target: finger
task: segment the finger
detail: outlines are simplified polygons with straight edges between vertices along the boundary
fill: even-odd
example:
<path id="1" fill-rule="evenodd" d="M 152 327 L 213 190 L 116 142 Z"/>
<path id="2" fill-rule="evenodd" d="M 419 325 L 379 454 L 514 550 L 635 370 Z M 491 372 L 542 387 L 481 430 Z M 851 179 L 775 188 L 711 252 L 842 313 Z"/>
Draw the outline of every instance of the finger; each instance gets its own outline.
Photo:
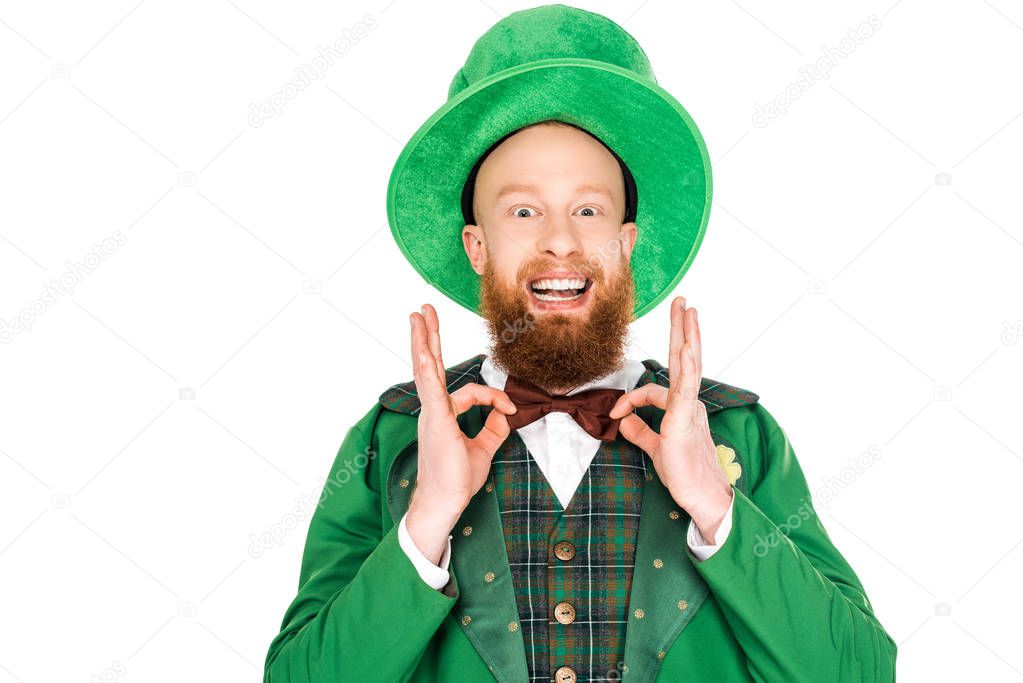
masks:
<path id="1" fill-rule="evenodd" d="M 636 408 L 652 405 L 665 410 L 667 406 L 668 389 L 660 385 L 649 383 L 637 389 L 627 392 L 619 397 L 614 407 L 609 412 L 609 416 L 613 419 L 626 415 Z"/>
<path id="2" fill-rule="evenodd" d="M 508 437 L 510 433 L 510 427 L 504 414 L 497 410 L 490 412 L 480 432 L 469 442 L 473 445 L 470 451 L 474 457 L 484 457 L 491 459 L 496 451 Z"/>
<path id="3" fill-rule="evenodd" d="M 451 392 L 450 396 L 456 415 L 460 415 L 470 408 L 475 405 L 482 405 L 491 406 L 501 412 L 511 414 L 517 412 L 517 408 L 504 391 L 474 383 L 468 383 Z"/>
<path id="4" fill-rule="evenodd" d="M 624 438 L 637 446 L 645 452 L 649 454 L 656 452 L 660 436 L 650 428 L 641 418 L 634 414 L 630 414 L 621 420 L 619 427 L 619 431 Z"/>
<path id="5" fill-rule="evenodd" d="M 671 410 L 665 412 L 659 427 L 659 431 L 662 436 L 669 435 L 684 437 L 692 433 L 700 424 L 699 411 L 703 404 L 701 400 L 684 400 L 681 394 L 677 394 Z"/>
<path id="6" fill-rule="evenodd" d="M 428 348 L 425 319 L 418 313 L 412 313 L 412 353 L 414 380 L 421 406 L 421 416 L 428 422 L 450 413 L 450 407 L 445 384 L 437 370 L 436 364 Z"/>
<path id="7" fill-rule="evenodd" d="M 417 361 L 422 350 L 420 343 L 420 337 L 417 331 L 417 314 L 412 312 L 409 316 L 410 328 L 410 356 L 412 364 L 414 379 L 418 377 L 419 371 L 419 364 Z"/>
<path id="8" fill-rule="evenodd" d="M 692 307 L 692 324 L 691 331 L 687 333 L 687 337 L 692 345 L 692 347 L 696 361 L 697 374 L 702 378 L 702 348 L 701 333 L 698 318 L 698 314 L 696 309 Z"/>
<path id="9" fill-rule="evenodd" d="M 668 359 L 669 369 L 669 387 L 676 388 L 682 370 L 681 359 L 681 351 L 685 340 L 682 319 L 685 303 L 684 297 L 677 297 L 671 302 L 670 313 L 670 338 Z"/>
<path id="10" fill-rule="evenodd" d="M 430 351 L 434 357 L 440 374 L 443 377 L 446 373 L 442 357 L 439 329 L 439 319 L 433 306 L 429 304 L 424 304 L 422 308 L 422 312 L 424 316 L 428 333 L 427 338 Z"/>
<path id="11" fill-rule="evenodd" d="M 687 309 L 685 318 L 687 343 L 684 348 L 684 368 L 681 386 L 681 396 L 688 400 L 698 400 L 701 383 L 699 353 L 699 343 L 695 309 Z"/>

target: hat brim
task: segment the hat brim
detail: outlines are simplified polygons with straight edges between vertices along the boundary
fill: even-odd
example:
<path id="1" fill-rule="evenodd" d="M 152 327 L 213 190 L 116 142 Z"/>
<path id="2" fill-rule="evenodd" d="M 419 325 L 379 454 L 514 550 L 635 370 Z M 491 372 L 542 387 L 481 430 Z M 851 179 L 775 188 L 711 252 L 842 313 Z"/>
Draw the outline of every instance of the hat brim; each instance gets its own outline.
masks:
<path id="1" fill-rule="evenodd" d="M 688 269 L 700 245 L 708 222 L 712 191 L 710 160 L 702 137 L 691 117 L 673 96 L 653 82 L 620 67 L 590 59 L 560 58 L 539 61 L 501 71 L 460 91 L 431 116 L 410 139 L 394 165 L 388 185 L 387 212 L 390 229 L 403 254 L 426 281 L 463 307 L 479 314 L 479 277 L 471 267 L 460 237 L 465 222 L 460 207 L 462 188 L 476 160 L 497 140 L 518 128 L 548 119 L 558 119 L 585 128 L 616 152 L 630 169 L 638 188 L 637 239 L 631 257 L 635 291 L 634 317 L 640 317 L 669 295 Z"/>

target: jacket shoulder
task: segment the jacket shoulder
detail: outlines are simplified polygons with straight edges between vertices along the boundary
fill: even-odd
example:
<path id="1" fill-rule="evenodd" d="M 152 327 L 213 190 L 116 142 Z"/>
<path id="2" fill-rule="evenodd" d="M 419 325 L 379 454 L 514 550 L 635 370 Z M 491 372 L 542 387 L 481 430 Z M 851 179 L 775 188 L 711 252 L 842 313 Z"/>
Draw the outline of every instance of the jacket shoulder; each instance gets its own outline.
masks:
<path id="1" fill-rule="evenodd" d="M 756 404 L 760 398 L 757 394 L 749 390 L 717 380 L 704 377 L 701 381 L 701 386 L 699 398 L 705 405 L 709 413 L 740 406 Z M 642 362 L 647 370 L 640 383 L 652 381 L 664 387 L 669 387 L 669 369 L 654 359 L 647 359 Z"/>
<path id="2" fill-rule="evenodd" d="M 409 415 L 418 415 L 421 408 L 421 404 L 414 380 L 403 382 L 391 385 L 379 395 L 378 402 L 385 409 L 392 412 Z M 445 369 L 445 380 L 448 392 L 452 392 L 465 384 L 478 382 L 481 367 L 486 354 L 479 354 Z"/>

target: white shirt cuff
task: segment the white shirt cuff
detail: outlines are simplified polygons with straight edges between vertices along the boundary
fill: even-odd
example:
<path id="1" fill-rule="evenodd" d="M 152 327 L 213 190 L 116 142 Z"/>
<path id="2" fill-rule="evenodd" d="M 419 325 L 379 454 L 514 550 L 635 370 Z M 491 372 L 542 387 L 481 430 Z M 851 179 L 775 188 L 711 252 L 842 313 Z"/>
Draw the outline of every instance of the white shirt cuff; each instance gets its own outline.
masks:
<path id="1" fill-rule="evenodd" d="M 690 520 L 687 538 L 687 542 L 692 554 L 702 561 L 713 555 L 727 539 L 732 525 L 732 509 L 734 505 L 735 496 L 733 491 L 732 500 L 715 534 L 718 543 L 713 544 L 707 543 L 696 524 Z"/>
<path id="2" fill-rule="evenodd" d="M 448 536 L 447 545 L 440 559 L 440 566 L 436 565 L 423 555 L 411 538 L 406 527 L 407 511 L 400 520 L 398 530 L 398 538 L 399 544 L 414 566 L 423 581 L 436 590 L 442 590 L 447 584 L 450 578 L 448 570 L 450 556 L 452 535 Z"/>

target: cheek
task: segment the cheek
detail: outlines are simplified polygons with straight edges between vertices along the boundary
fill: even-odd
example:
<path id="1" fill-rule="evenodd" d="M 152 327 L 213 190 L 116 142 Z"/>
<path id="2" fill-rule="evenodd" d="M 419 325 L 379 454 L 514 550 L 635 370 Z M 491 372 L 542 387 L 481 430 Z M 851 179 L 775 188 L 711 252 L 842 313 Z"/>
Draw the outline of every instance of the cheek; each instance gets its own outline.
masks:
<path id="1" fill-rule="evenodd" d="M 509 280 L 514 278 L 524 259 L 524 252 L 523 247 L 528 246 L 516 240 L 512 241 L 506 234 L 488 235 L 487 255 L 489 263 L 497 274 L 504 280 Z"/>
<path id="2" fill-rule="evenodd" d="M 516 278 L 522 261 L 506 251 L 491 250 L 490 254 L 490 264 L 493 274 L 498 282 L 502 283 L 507 287 L 517 287 L 519 283 Z"/>
<path id="3" fill-rule="evenodd" d="M 587 265 L 592 268 L 603 271 L 606 277 L 611 277 L 623 268 L 625 253 L 629 246 L 624 244 L 616 230 L 611 230 L 597 239 L 589 241 L 586 249 L 587 259 Z"/>

